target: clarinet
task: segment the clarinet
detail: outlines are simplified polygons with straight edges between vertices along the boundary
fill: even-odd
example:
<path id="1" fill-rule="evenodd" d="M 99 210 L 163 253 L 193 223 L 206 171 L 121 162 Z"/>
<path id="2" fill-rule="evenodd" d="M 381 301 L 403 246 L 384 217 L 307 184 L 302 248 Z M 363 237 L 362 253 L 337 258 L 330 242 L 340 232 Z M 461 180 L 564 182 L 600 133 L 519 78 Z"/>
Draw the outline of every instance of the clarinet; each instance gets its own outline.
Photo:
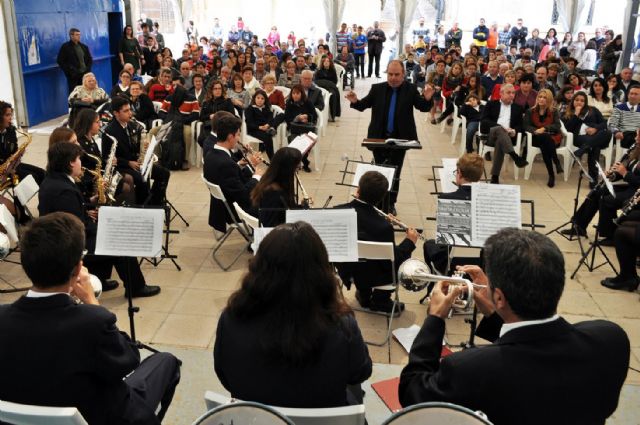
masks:
<path id="1" fill-rule="evenodd" d="M 592 199 L 592 195 L 598 192 L 604 188 L 606 184 L 604 178 L 596 184 L 592 190 L 588 193 L 587 198 Z M 634 143 L 628 150 L 621 158 L 618 162 L 626 165 L 629 165 L 624 163 L 629 160 L 630 154 L 637 148 L 637 143 Z M 605 174 L 611 182 L 612 181 L 616 180 L 619 175 L 612 170 L 613 166 L 608 169 Z"/>
<path id="2" fill-rule="evenodd" d="M 640 202 L 640 187 L 628 201 L 621 211 L 620 216 L 613 220 L 616 225 L 620 225 L 625 217 L 632 211 L 633 211 Z"/>

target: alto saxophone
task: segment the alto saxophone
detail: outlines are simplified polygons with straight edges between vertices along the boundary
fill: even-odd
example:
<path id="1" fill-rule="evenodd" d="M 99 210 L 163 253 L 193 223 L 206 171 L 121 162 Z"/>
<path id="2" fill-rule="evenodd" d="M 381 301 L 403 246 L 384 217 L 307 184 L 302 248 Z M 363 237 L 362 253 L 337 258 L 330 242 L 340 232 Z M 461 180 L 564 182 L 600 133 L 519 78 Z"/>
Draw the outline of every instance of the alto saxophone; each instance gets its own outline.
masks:
<path id="1" fill-rule="evenodd" d="M 121 180 L 122 176 L 119 172 L 115 170 L 117 164 L 116 161 L 116 150 L 118 142 L 114 137 L 107 135 L 112 141 L 110 152 L 105 166 L 104 173 L 102 178 L 105 183 L 106 181 L 106 196 L 109 200 L 110 204 L 111 203 L 115 202 L 115 193 L 120 180 Z"/>
<path id="2" fill-rule="evenodd" d="M 87 169 L 86 167 L 82 167 L 84 171 L 92 175 L 94 180 L 94 191 L 98 196 L 98 205 L 105 205 L 107 200 L 105 190 L 105 186 L 102 171 L 102 161 L 100 157 L 87 153 L 86 155 L 91 158 L 97 163 L 94 170 Z"/>
<path id="3" fill-rule="evenodd" d="M 15 172 L 25 152 L 27 147 L 32 141 L 32 136 L 29 134 L 16 129 L 16 132 L 26 137 L 27 141 L 18 148 L 4 163 L 0 165 L 0 192 L 10 187 L 15 187 L 19 182 L 19 178 Z"/>

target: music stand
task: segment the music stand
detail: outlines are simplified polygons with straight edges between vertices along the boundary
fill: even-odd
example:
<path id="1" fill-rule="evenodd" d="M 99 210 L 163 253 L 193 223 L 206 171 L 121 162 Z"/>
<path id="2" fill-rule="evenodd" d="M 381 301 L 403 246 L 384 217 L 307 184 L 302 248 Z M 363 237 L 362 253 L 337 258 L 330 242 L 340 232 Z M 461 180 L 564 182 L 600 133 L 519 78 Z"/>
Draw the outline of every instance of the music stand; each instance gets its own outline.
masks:
<path id="1" fill-rule="evenodd" d="M 616 275 L 618 274 L 616 269 L 605 252 L 600 244 L 598 227 L 596 224 L 595 229 L 594 241 L 590 242 L 590 247 L 585 251 L 582 243 L 582 239 L 579 235 L 577 238 L 582 255 L 576 268 L 571 275 L 571 279 L 573 280 L 578 271 L 583 265 L 586 266 L 588 271 L 591 272 L 607 264 L 608 264 Z M 599 265 L 595 266 L 595 261 L 596 249 L 600 251 L 605 260 Z M 590 263 L 586 258 L 591 255 Z"/>
<path id="2" fill-rule="evenodd" d="M 576 194 L 574 200 L 574 204 L 572 217 L 568 221 L 549 231 L 544 235 L 549 235 L 555 232 L 569 241 L 574 241 L 574 236 L 578 239 L 580 238 L 578 233 L 579 231 L 576 226 L 573 220 L 577 212 L 579 199 L 580 195 L 582 178 L 583 179 L 586 175 L 586 179 L 591 183 L 595 182 L 584 168 L 580 161 L 570 149 L 569 152 L 574 159 L 575 162 L 579 165 L 580 169 L 579 178 L 577 184 Z M 568 235 L 563 234 L 560 230 L 567 226 L 567 225 L 571 225 L 571 227 L 575 233 Z"/>
<path id="3" fill-rule="evenodd" d="M 177 261 L 178 255 L 169 253 L 170 235 L 179 234 L 180 230 L 171 229 L 171 223 L 175 216 L 171 219 L 171 211 L 172 207 L 169 201 L 166 202 L 170 205 L 158 206 L 152 206 L 144 205 L 139 208 L 153 208 L 158 209 L 162 208 L 165 212 L 165 226 L 163 230 L 163 235 L 164 235 L 162 247 L 162 254 L 158 257 L 141 257 L 138 263 L 142 264 L 145 260 L 156 267 L 164 260 L 167 259 L 171 261 L 179 272 L 181 268 Z"/>
<path id="4" fill-rule="evenodd" d="M 355 177 L 356 173 L 351 166 L 352 164 L 356 164 L 356 169 L 359 164 L 363 164 L 365 166 L 369 166 L 373 165 L 376 167 L 381 167 L 394 170 L 393 175 L 392 183 L 390 184 L 391 188 L 385 195 L 382 201 L 381 208 L 384 212 L 388 213 L 390 210 L 390 193 L 398 193 L 392 188 L 396 185 L 393 182 L 398 182 L 399 186 L 399 179 L 397 175 L 397 166 L 386 164 L 372 164 L 368 162 L 347 159 L 346 161 L 345 168 L 341 171 L 342 177 L 341 181 L 334 183 L 337 185 L 346 186 L 356 188 L 359 186 L 353 184 L 353 181 L 347 181 L 347 176 Z"/>

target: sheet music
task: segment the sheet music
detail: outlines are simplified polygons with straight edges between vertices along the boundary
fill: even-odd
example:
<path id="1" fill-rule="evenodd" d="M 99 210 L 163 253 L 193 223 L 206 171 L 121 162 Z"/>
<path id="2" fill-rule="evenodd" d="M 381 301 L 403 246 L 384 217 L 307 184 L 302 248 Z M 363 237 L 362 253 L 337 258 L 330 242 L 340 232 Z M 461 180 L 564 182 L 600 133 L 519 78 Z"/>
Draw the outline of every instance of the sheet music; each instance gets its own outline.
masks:
<path id="1" fill-rule="evenodd" d="M 604 172 L 600 165 L 598 161 L 596 161 L 596 166 L 598 170 L 598 175 L 599 173 L 600 177 L 604 182 L 607 189 L 611 195 L 615 197 L 615 192 L 613 186 L 611 182 Z"/>
<path id="2" fill-rule="evenodd" d="M 455 183 L 455 172 L 457 169 L 457 158 L 442 158 L 442 166 L 444 167 L 438 169 L 438 177 L 440 181 L 441 185 L 441 192 L 446 193 L 451 193 L 456 191 L 458 187 Z"/>
<path id="3" fill-rule="evenodd" d="M 19 240 L 15 219 L 11 214 L 7 207 L 3 204 L 0 204 L 0 223 L 5 229 L 7 233 L 8 238 L 12 245 L 16 244 Z"/>
<path id="4" fill-rule="evenodd" d="M 488 184 L 484 183 L 472 183 L 472 237 L 474 246 L 484 246 L 486 239 L 502 229 L 508 227 L 522 228 L 521 227 L 520 186 L 514 185 Z"/>
<path id="5" fill-rule="evenodd" d="M 33 197 L 39 191 L 39 187 L 34 178 L 30 173 L 29 175 L 20 181 L 18 185 L 14 189 L 14 193 L 19 200 L 22 205 L 26 205 Z"/>
<path id="6" fill-rule="evenodd" d="M 468 200 L 460 200 L 438 199 L 436 218 L 436 242 L 440 244 L 445 244 L 463 246 L 472 246 L 472 202 Z"/>
<path id="7" fill-rule="evenodd" d="M 165 213 L 163 209 L 150 209 L 115 207 L 105 207 L 99 208 L 97 236 L 95 254 L 100 255 L 135 257 L 159 257 L 162 250 L 162 238 L 164 226 Z"/>
<path id="8" fill-rule="evenodd" d="M 158 141 L 155 136 L 152 136 L 151 140 L 145 154 L 141 168 L 140 172 L 143 177 L 143 179 L 146 183 L 149 168 L 152 167 L 153 163 L 152 159 L 153 159 L 154 152 L 158 144 Z"/>
<path id="9" fill-rule="evenodd" d="M 317 136 L 314 132 L 309 132 L 298 136 L 287 146 L 289 147 L 297 149 L 304 155 L 310 151 L 317 141 Z"/>
<path id="10" fill-rule="evenodd" d="M 393 330 L 392 333 L 396 339 L 405 350 L 409 354 L 411 347 L 421 328 L 418 325 L 414 324 L 407 328 L 398 328 Z M 446 340 L 444 337 L 441 345 L 446 346 Z"/>
<path id="11" fill-rule="evenodd" d="M 327 210 L 319 209 L 317 210 L 286 210 L 286 223 L 292 223 L 298 221 L 303 221 L 308 223 L 316 230 L 323 242 L 328 252 L 330 262 L 358 262 L 357 234 L 357 216 L 354 209 L 343 209 Z"/>
<path id="12" fill-rule="evenodd" d="M 253 241 L 251 247 L 255 256 L 256 252 L 257 253 L 259 246 L 261 242 L 266 236 L 266 235 L 274 229 L 273 227 L 266 228 L 264 227 L 259 227 L 254 229 L 253 230 Z"/>
<path id="13" fill-rule="evenodd" d="M 356 187 L 359 185 L 359 182 L 363 175 L 365 173 L 369 171 L 378 171 L 386 177 L 388 181 L 388 190 L 391 190 L 396 169 L 393 167 L 388 167 L 372 164 L 358 163 L 355 170 L 353 179 L 351 184 Z"/>
<path id="14" fill-rule="evenodd" d="M 389 138 L 385 140 L 385 144 L 398 146 L 409 147 L 415 147 L 420 146 L 420 143 L 416 140 L 401 139 L 393 138 Z"/>

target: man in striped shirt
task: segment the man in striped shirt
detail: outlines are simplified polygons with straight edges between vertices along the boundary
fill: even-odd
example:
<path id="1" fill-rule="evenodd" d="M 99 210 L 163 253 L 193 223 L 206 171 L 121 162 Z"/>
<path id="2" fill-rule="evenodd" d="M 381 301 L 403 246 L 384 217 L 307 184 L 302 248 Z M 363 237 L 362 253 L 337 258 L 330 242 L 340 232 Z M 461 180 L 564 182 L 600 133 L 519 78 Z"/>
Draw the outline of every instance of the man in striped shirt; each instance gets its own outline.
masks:
<path id="1" fill-rule="evenodd" d="M 632 86 L 629 90 L 627 102 L 617 104 L 614 108 L 611 116 L 608 122 L 609 129 L 614 136 L 616 140 L 620 141 L 620 145 L 625 148 L 629 148 L 634 143 L 636 131 L 640 128 L 640 86 Z"/>

